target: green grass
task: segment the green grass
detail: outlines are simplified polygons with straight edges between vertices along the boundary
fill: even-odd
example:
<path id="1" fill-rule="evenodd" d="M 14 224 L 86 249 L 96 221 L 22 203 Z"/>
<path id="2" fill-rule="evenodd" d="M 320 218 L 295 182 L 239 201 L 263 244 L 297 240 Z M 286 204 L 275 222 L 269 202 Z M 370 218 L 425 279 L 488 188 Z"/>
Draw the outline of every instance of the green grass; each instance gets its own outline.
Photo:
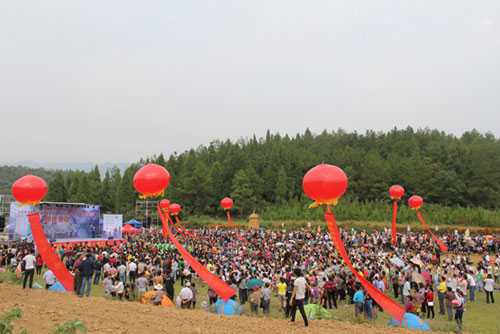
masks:
<path id="1" fill-rule="evenodd" d="M 464 330 L 469 333 L 476 334 L 485 334 L 500 333 L 500 295 L 497 290 L 495 293 L 496 304 L 491 304 L 487 305 L 485 302 L 485 295 L 481 293 L 476 293 L 476 302 L 466 304 L 466 311 L 464 315 Z M 376 326 L 384 327 L 390 320 L 386 313 L 378 313 L 377 319 L 371 322 L 355 319 L 353 306 L 340 303 L 338 309 L 331 310 L 332 319 L 340 321 L 346 321 L 354 323 L 370 323 Z M 436 302 L 435 308 L 436 314 L 436 320 L 429 320 L 432 329 L 436 331 L 451 332 L 455 330 L 455 321 L 449 322 L 446 316 L 442 316 L 438 314 L 438 306 Z M 197 308 L 200 308 L 203 301 L 208 301 L 207 294 L 207 286 L 201 282 L 196 281 L 196 285 L 198 289 Z M 271 311 L 269 317 L 278 318 L 284 318 L 284 316 L 279 310 L 279 298 L 273 297 L 271 301 Z M 20 280 L 16 279 L 14 273 L 8 272 L 4 273 L 0 273 L 0 281 L 15 284 L 21 284 Z M 102 285 L 98 286 L 93 286 L 91 294 L 94 297 L 104 297 Z M 175 290 L 176 294 L 181 290 L 180 281 L 175 284 Z M 247 303 L 244 309 L 246 315 L 250 316 L 250 309 Z M 42 278 L 35 276 L 35 281 L 44 286 Z M 264 318 L 259 309 L 259 317 Z M 299 315 L 298 321 L 302 320 Z"/>

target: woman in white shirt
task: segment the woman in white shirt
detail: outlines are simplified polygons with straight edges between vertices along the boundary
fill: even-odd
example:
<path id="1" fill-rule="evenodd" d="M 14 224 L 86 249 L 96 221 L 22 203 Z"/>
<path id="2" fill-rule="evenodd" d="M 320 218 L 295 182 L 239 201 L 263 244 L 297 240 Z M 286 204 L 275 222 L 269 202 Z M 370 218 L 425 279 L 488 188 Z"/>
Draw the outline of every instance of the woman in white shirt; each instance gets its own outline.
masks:
<path id="1" fill-rule="evenodd" d="M 495 283 L 493 279 L 491 274 L 489 274 L 485 280 L 484 283 L 484 288 L 486 295 L 486 300 L 487 304 L 489 304 L 491 298 L 491 303 L 495 303 L 494 298 L 494 293 L 493 295 L 494 289 L 494 285 Z"/>
<path id="2" fill-rule="evenodd" d="M 307 316 L 304 309 L 304 301 L 306 293 L 308 286 L 306 279 L 304 278 L 300 269 L 294 269 L 294 273 L 297 277 L 294 282 L 294 286 L 291 298 L 292 303 L 291 316 L 291 322 L 295 322 L 295 318 L 297 309 L 298 308 L 304 321 L 305 326 L 308 327 L 308 321 Z"/>

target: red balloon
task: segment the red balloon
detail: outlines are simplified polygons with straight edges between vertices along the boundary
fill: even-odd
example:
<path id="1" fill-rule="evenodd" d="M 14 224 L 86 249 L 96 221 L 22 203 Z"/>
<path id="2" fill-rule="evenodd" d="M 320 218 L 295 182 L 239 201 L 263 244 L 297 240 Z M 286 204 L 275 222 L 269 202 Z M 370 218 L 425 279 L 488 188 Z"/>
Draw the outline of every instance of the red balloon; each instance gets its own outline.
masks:
<path id="1" fill-rule="evenodd" d="M 422 197 L 415 195 L 413 196 L 411 196 L 408 201 L 408 205 L 413 209 L 420 209 L 423 205 L 424 202 Z"/>
<path id="2" fill-rule="evenodd" d="M 12 194 L 16 201 L 22 204 L 36 205 L 41 202 L 46 195 L 48 191 L 48 187 L 44 179 L 37 176 L 31 175 L 26 175 L 16 180 L 12 186 Z"/>
<path id="3" fill-rule="evenodd" d="M 164 199 L 159 202 L 160 208 L 164 209 L 164 210 L 169 208 L 170 204 L 170 201 L 168 199 Z"/>
<path id="4" fill-rule="evenodd" d="M 305 175 L 303 179 L 303 189 L 306 195 L 318 204 L 333 204 L 344 194 L 347 189 L 348 184 L 348 180 L 347 176 L 343 170 L 336 166 L 328 164 L 320 164 L 309 170 Z"/>
<path id="5" fill-rule="evenodd" d="M 221 207 L 226 210 L 229 210 L 233 208 L 233 204 L 234 204 L 232 199 L 228 197 L 224 198 L 223 198 L 220 203 Z"/>
<path id="6" fill-rule="evenodd" d="M 150 163 L 144 166 L 137 171 L 133 179 L 133 183 L 134 187 L 138 193 L 140 193 L 143 198 L 157 197 L 163 194 L 165 190 L 168 186 L 171 178 L 169 172 L 162 166 L 155 164 Z"/>
<path id="7" fill-rule="evenodd" d="M 182 206 L 176 203 L 172 203 L 169 207 L 169 210 L 172 215 L 178 215 L 182 210 Z"/>
<path id="8" fill-rule="evenodd" d="M 394 185 L 389 188 L 389 192 L 391 199 L 395 200 L 399 200 L 403 197 L 405 193 L 405 189 L 402 186 L 398 185 Z"/>

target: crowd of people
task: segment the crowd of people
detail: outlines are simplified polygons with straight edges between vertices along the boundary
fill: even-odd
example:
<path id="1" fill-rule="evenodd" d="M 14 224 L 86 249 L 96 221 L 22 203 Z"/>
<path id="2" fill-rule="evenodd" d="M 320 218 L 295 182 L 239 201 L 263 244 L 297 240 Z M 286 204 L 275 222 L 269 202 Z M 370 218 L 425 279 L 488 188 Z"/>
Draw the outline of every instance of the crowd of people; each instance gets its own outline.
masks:
<path id="1" fill-rule="evenodd" d="M 250 304 L 250 314 L 270 314 L 271 305 L 276 305 L 280 312 L 294 322 L 297 309 L 301 314 L 307 327 L 308 321 L 303 305 L 317 304 L 327 309 L 336 309 L 341 304 L 353 304 L 355 316 L 374 320 L 381 309 L 350 272 L 338 255 L 326 231 L 306 229 L 292 231 L 270 230 L 206 229 L 191 230 L 193 238 L 178 236 L 189 251 L 211 272 L 217 275 L 233 287 L 236 292 L 236 305 Z M 487 303 L 495 303 L 494 290 L 500 279 L 500 241 L 491 236 L 477 235 L 469 236 L 457 232 L 441 234 L 450 251 L 443 255 L 425 233 L 408 231 L 398 235 L 396 248 L 390 244 L 391 239 L 389 230 L 369 232 L 343 229 L 342 236 L 355 268 L 378 289 L 399 299 L 407 312 L 433 319 L 438 315 L 456 321 L 458 329 L 462 328 L 463 313 L 467 303 L 474 303 L 477 298 L 484 298 Z M 160 230 L 152 229 L 126 238 L 126 242 L 114 246 L 97 247 L 82 244 L 69 247 L 57 246 L 57 251 L 64 263 L 75 274 L 75 291 L 80 296 L 89 296 L 93 285 L 103 285 L 105 294 L 118 299 L 137 300 L 158 305 L 170 301 L 182 308 L 196 308 L 199 299 L 201 307 L 206 309 L 218 303 L 216 294 L 209 288 L 207 296 L 200 296 L 196 285 L 195 274 L 170 243 L 163 239 Z M 31 287 L 34 275 L 42 275 L 42 262 L 30 243 L 19 243 L 10 247 L 4 246 L 0 252 L 0 265 L 23 272 L 23 287 Z M 57 281 L 48 269 L 43 275 L 47 289 Z M 174 287 L 178 280 L 182 288 L 177 294 Z M 277 303 L 270 303 L 273 297 Z"/>

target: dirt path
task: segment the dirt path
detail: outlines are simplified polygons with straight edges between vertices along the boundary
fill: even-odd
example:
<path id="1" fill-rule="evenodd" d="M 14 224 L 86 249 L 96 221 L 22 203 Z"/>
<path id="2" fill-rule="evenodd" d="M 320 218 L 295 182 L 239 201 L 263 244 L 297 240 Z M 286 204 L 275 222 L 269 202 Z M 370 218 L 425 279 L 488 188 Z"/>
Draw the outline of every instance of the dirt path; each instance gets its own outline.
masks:
<path id="1" fill-rule="evenodd" d="M 305 329 L 301 321 L 293 325 L 289 324 L 286 320 L 276 319 L 253 318 L 245 316 L 230 318 L 221 317 L 202 311 L 192 311 L 149 306 L 136 303 L 113 301 L 95 297 L 87 298 L 81 298 L 66 294 L 50 293 L 43 290 L 22 290 L 19 286 L 3 283 L 0 287 L 0 313 L 16 307 L 20 308 L 23 313 L 22 319 L 15 321 L 14 325 L 17 334 L 21 328 L 26 328 L 30 334 L 50 333 L 56 325 L 72 320 L 82 320 L 88 328 L 88 333 L 184 333 L 256 333 L 260 334 L 277 333 L 326 333 L 375 334 L 406 333 L 410 332 L 399 329 L 378 328 L 335 321 L 312 321 L 309 329 Z"/>

